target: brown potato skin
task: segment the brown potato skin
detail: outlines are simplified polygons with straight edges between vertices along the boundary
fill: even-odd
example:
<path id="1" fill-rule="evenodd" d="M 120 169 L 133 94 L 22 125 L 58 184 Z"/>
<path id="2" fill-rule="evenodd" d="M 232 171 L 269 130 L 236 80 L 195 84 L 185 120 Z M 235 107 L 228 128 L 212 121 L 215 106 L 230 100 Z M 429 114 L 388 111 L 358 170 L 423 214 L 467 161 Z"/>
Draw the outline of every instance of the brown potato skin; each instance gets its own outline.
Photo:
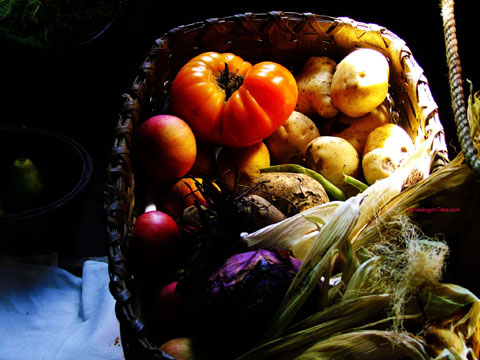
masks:
<path id="1" fill-rule="evenodd" d="M 357 179 L 361 179 L 361 167 L 359 154 L 351 144 L 343 138 L 331 136 L 320 136 L 310 142 L 306 150 L 306 163 L 307 167 L 319 173 L 332 183 L 343 191 L 347 197 L 355 194 L 358 191 L 344 181 L 344 174 L 349 175 Z"/>
<path id="2" fill-rule="evenodd" d="M 252 182 L 253 187 L 251 193 L 258 195 L 264 198 L 272 204 L 288 217 L 296 214 L 312 207 L 318 205 L 328 202 L 329 198 L 324 188 L 319 182 L 307 175 L 298 173 L 282 172 L 271 172 L 269 173 L 263 173 Z"/>
<path id="3" fill-rule="evenodd" d="M 333 124 L 329 135 L 343 138 L 352 144 L 359 154 L 363 154 L 367 137 L 374 129 L 385 124 L 391 123 L 391 115 L 386 105 L 382 104 L 372 111 L 361 117 L 357 118 L 353 118 L 341 113 Z"/>
<path id="4" fill-rule="evenodd" d="M 305 161 L 305 149 L 309 142 L 320 135 L 320 133 L 314 121 L 305 115 L 297 111 L 294 111 L 284 124 L 269 137 L 264 140 L 264 142 L 268 148 L 270 153 L 271 161 L 274 164 L 285 164 L 290 163 L 303 165 Z"/>
<path id="5" fill-rule="evenodd" d="M 299 73 L 295 77 L 297 82 L 298 92 L 298 96 L 296 110 L 310 117 L 314 117 L 319 116 L 323 118 L 334 118 L 338 113 L 338 109 L 332 103 L 330 95 L 331 84 L 337 63 L 331 58 L 323 56 L 313 56 L 308 59 Z"/>

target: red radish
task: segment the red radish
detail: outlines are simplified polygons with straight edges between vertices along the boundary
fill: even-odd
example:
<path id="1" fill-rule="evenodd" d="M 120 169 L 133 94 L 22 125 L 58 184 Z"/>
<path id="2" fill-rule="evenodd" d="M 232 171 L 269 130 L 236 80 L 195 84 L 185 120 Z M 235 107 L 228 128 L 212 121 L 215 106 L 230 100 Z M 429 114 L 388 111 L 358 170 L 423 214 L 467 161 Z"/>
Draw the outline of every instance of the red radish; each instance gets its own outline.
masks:
<path id="1" fill-rule="evenodd" d="M 175 270 L 181 249 L 181 237 L 178 225 L 171 216 L 163 212 L 156 210 L 142 213 L 137 219 L 132 232 L 131 251 L 131 257 L 136 268 L 141 271 L 145 270 L 150 271 L 169 273 Z"/>
<path id="2" fill-rule="evenodd" d="M 168 335 L 173 336 L 178 335 L 182 333 L 187 320 L 186 317 L 186 303 L 182 295 L 175 291 L 178 281 L 172 281 L 161 288 L 158 292 L 153 301 L 154 301 L 152 311 L 152 320 L 163 328 L 168 329 Z"/>

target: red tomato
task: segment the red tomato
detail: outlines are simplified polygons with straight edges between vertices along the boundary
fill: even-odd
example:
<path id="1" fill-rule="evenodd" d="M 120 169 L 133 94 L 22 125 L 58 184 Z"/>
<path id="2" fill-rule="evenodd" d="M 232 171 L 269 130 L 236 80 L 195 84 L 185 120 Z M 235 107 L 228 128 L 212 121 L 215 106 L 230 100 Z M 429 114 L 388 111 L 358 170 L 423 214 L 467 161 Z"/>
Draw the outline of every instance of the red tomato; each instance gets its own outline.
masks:
<path id="1" fill-rule="evenodd" d="M 280 64 L 267 61 L 252 65 L 238 56 L 228 53 L 206 52 L 195 57 L 186 63 L 179 71 L 171 87 L 171 102 L 174 113 L 186 121 L 191 127 L 197 138 L 208 142 L 235 147 L 246 147 L 258 142 L 269 136 L 284 123 L 294 110 L 298 94 L 297 85 L 294 77 L 290 71 Z"/>

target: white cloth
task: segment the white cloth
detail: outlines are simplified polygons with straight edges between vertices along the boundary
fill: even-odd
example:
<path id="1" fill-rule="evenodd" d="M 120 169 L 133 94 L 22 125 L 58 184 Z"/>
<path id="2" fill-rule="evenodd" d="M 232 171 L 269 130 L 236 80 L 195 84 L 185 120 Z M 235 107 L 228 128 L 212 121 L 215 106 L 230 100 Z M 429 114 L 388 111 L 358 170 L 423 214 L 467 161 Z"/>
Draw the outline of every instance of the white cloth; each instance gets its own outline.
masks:
<path id="1" fill-rule="evenodd" d="M 120 342 L 119 324 L 114 311 L 115 302 L 108 288 L 109 278 L 106 262 L 88 260 L 83 265 L 82 277 L 78 277 L 63 269 L 51 264 L 28 263 L 9 257 L 0 257 L 0 360 L 83 360 L 112 360 L 125 359 Z"/>

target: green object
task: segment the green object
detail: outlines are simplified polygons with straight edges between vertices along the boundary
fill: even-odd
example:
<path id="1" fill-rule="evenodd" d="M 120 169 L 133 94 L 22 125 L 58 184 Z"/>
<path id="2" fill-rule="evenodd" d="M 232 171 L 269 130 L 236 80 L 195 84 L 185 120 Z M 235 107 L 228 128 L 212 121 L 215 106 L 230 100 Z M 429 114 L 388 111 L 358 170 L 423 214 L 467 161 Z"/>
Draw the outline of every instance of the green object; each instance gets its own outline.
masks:
<path id="1" fill-rule="evenodd" d="M 46 191 L 44 179 L 40 171 L 30 158 L 23 157 L 14 160 L 9 171 L 9 175 L 5 192 L 5 208 L 9 211 L 21 211 L 35 208 L 41 204 L 45 197 Z"/>
<path id="2" fill-rule="evenodd" d="M 53 49 L 85 42 L 94 38 L 107 29 L 122 9 L 126 6 L 127 0 L 120 0 L 116 1 L 106 0 L 0 0 L 0 35 L 24 45 L 39 49 Z"/>
<path id="3" fill-rule="evenodd" d="M 365 191 L 368 187 L 368 185 L 353 177 L 346 174 L 344 174 L 344 181 L 349 184 L 356 188 L 359 192 L 361 192 Z"/>

